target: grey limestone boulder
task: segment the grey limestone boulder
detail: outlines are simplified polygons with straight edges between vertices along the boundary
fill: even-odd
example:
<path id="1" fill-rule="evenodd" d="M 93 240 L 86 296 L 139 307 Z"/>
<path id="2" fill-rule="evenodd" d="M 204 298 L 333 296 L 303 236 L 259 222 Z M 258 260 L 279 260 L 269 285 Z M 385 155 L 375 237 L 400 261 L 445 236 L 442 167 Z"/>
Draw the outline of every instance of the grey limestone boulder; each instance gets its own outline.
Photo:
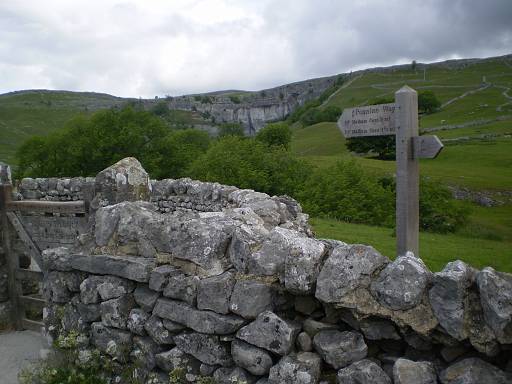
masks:
<path id="1" fill-rule="evenodd" d="M 388 320 L 379 318 L 366 318 L 359 322 L 361 332 L 362 332 L 367 340 L 379 340 L 383 339 L 400 340 L 401 338 L 392 322 Z"/>
<path id="2" fill-rule="evenodd" d="M 98 199 L 102 200 L 103 205 L 109 205 L 118 203 L 122 201 L 128 201 L 149 200 L 151 187 L 148 175 L 138 160 L 132 157 L 127 157 L 98 173 L 95 179 L 95 189 Z"/>
<path id="3" fill-rule="evenodd" d="M 406 255 L 399 257 L 385 268 L 371 284 L 371 291 L 379 303 L 393 310 L 405 310 L 413 308 L 419 304 L 424 294 L 426 289 L 432 278 L 432 274 L 421 260 L 411 255 Z"/>
<path id="4" fill-rule="evenodd" d="M 198 375 L 200 372 L 200 367 L 201 363 L 196 359 L 190 355 L 188 355 L 181 350 L 177 347 L 172 349 L 155 355 L 156 364 L 159 368 L 166 372 L 170 372 L 177 368 L 184 369 L 186 374 L 191 375 Z"/>
<path id="5" fill-rule="evenodd" d="M 465 318 L 467 309 L 468 291 L 474 280 L 475 272 L 470 266 L 461 261 L 449 262 L 442 271 L 434 274 L 433 283 L 432 287 L 429 292 L 430 303 L 434 313 L 440 324 L 449 335 L 459 340 L 463 340 L 468 336 L 465 322 Z"/>
<path id="6" fill-rule="evenodd" d="M 186 303 L 162 298 L 157 301 L 153 313 L 154 314 L 161 317 L 184 325 L 198 332 L 213 334 L 218 334 L 222 335 L 236 332 L 243 324 L 244 320 L 239 317 L 231 315 L 223 315 L 210 311 L 204 311 L 198 310 Z"/>
<path id="7" fill-rule="evenodd" d="M 130 312 L 135 306 L 135 302 L 132 295 L 130 294 L 106 301 L 105 301 L 100 304 L 101 316 L 102 321 L 105 326 L 117 328 L 122 329 L 127 329 L 127 323 Z"/>
<path id="8" fill-rule="evenodd" d="M 130 354 L 131 359 L 137 367 L 142 367 L 148 370 L 152 370 L 156 366 L 156 362 L 155 355 L 162 351 L 162 346 L 154 342 L 151 338 L 147 337 L 135 336 L 133 339 L 133 348 Z"/>
<path id="9" fill-rule="evenodd" d="M 391 384 L 391 379 L 382 369 L 382 368 L 373 361 L 368 359 L 364 359 L 356 362 L 338 371 L 337 376 L 337 384 Z"/>
<path id="10" fill-rule="evenodd" d="M 312 339 L 309 335 L 309 334 L 305 332 L 301 332 L 297 337 L 297 345 L 300 351 L 308 352 L 312 351 L 313 348 Z"/>
<path id="11" fill-rule="evenodd" d="M 295 234 L 292 231 L 277 227 L 270 232 L 269 236 L 262 244 L 259 250 L 253 253 L 247 261 L 247 270 L 249 274 L 265 276 L 282 276 L 284 273 L 286 257 L 289 251 L 288 247 L 290 243 L 289 238 Z"/>
<path id="12" fill-rule="evenodd" d="M 316 282 L 322 266 L 322 262 L 327 251 L 325 244 L 318 240 L 306 237 L 295 232 L 296 235 L 290 238 L 289 252 L 286 258 L 285 265 L 285 272 L 284 281 L 286 289 L 291 293 L 304 295 L 313 293 L 316 286 Z"/>
<path id="13" fill-rule="evenodd" d="M 281 318 L 272 312 L 266 311 L 259 314 L 255 320 L 238 331 L 236 337 L 250 344 L 260 347 L 280 355 L 285 355 L 291 352 L 294 345 L 296 337 L 300 330 L 300 326 L 294 322 L 288 321 Z"/>
<path id="14" fill-rule="evenodd" d="M 156 292 L 148 288 L 147 285 L 138 285 L 133 294 L 134 299 L 138 306 L 142 308 L 145 312 L 151 312 L 153 309 L 156 302 L 160 295 L 159 292 Z"/>
<path id="15" fill-rule="evenodd" d="M 357 332 L 346 331 L 342 332 L 334 330 L 324 330 L 316 334 L 313 340 L 313 344 L 316 351 L 321 355 L 323 359 L 335 369 L 339 369 L 347 366 L 366 357 L 368 352 L 368 348 L 364 341 L 363 336 Z"/>
<path id="16" fill-rule="evenodd" d="M 284 356 L 278 363 L 270 369 L 268 381 L 271 384 L 317 384 L 320 379 L 322 362 L 321 358 L 317 354 L 309 352 L 301 352 L 301 353 Z"/>
<path id="17" fill-rule="evenodd" d="M 71 259 L 71 265 L 73 269 L 94 274 L 111 275 L 122 277 L 131 280 L 139 282 L 148 282 L 151 271 L 155 268 L 156 264 L 154 259 L 150 259 L 138 257 L 124 256 L 100 255 L 90 255 L 74 254 Z"/>
<path id="18" fill-rule="evenodd" d="M 83 279 L 81 274 L 74 272 L 70 272 L 50 271 L 44 281 L 43 291 L 47 301 L 51 301 L 57 303 L 65 303 L 69 302 L 74 293 L 80 291 L 80 285 Z"/>
<path id="19" fill-rule="evenodd" d="M 76 309 L 77 309 L 81 319 L 84 322 L 95 322 L 101 320 L 101 309 L 99 304 L 84 304 L 80 302 L 76 304 Z"/>
<path id="20" fill-rule="evenodd" d="M 230 299 L 235 283 L 234 275 L 230 272 L 226 272 L 220 275 L 208 277 L 201 280 L 198 285 L 197 300 L 197 308 L 203 310 L 210 310 L 222 314 L 228 314 L 229 312 Z"/>
<path id="21" fill-rule="evenodd" d="M 230 311 L 247 319 L 253 319 L 257 317 L 259 313 L 273 309 L 273 299 L 272 290 L 269 285 L 257 280 L 240 280 L 235 283 L 230 300 Z"/>
<path id="22" fill-rule="evenodd" d="M 233 340 L 231 347 L 231 352 L 235 364 L 245 369 L 252 374 L 258 376 L 267 375 L 273 364 L 272 358 L 268 352 L 252 345 L 239 340 Z"/>
<path id="23" fill-rule="evenodd" d="M 103 323 L 92 323 L 91 330 L 91 342 L 101 351 L 115 358 L 119 361 L 126 362 L 129 354 L 132 348 L 132 336 L 130 332 L 113 328 L 106 327 Z"/>
<path id="24" fill-rule="evenodd" d="M 171 265 L 161 265 L 151 271 L 149 282 L 149 288 L 154 291 L 162 292 L 167 285 L 169 281 L 169 277 L 173 275 L 178 273 L 178 269 Z"/>
<path id="25" fill-rule="evenodd" d="M 146 336 L 145 325 L 150 316 L 150 315 L 143 310 L 139 308 L 135 308 L 130 311 L 128 317 L 127 324 L 127 328 L 133 333 L 140 336 Z"/>
<path id="26" fill-rule="evenodd" d="M 208 335 L 200 333 L 184 333 L 174 337 L 174 339 L 177 347 L 184 352 L 195 357 L 203 363 L 210 365 L 219 365 L 225 367 L 232 366 L 233 362 L 230 352 L 229 343 L 220 341 L 219 337 L 214 335 Z"/>
<path id="27" fill-rule="evenodd" d="M 508 374 L 502 371 L 496 367 L 478 358 L 468 358 L 451 365 L 440 373 L 439 377 L 442 384 L 482 384 L 486 383 L 499 384 L 508 384 L 512 383 L 512 377 Z"/>
<path id="28" fill-rule="evenodd" d="M 323 330 L 335 330 L 338 328 L 336 324 L 327 323 L 315 320 L 311 318 L 309 318 L 304 321 L 303 326 L 304 331 L 311 337 L 313 338 L 317 333 Z"/>
<path id="29" fill-rule="evenodd" d="M 70 250 L 65 247 L 57 247 L 57 248 L 44 249 L 41 253 L 43 264 L 43 270 L 48 271 L 56 270 L 57 271 L 71 271 L 72 269 L 70 262 L 71 254 Z"/>
<path id="30" fill-rule="evenodd" d="M 181 272 L 173 274 L 168 277 L 168 283 L 163 292 L 163 296 L 184 301 L 191 305 L 195 305 L 196 301 L 197 293 L 197 286 L 199 282 L 199 278 L 196 276 L 188 276 Z"/>
<path id="31" fill-rule="evenodd" d="M 114 276 L 103 276 L 98 283 L 97 288 L 98 293 L 103 301 L 121 297 L 122 296 L 131 293 L 135 287 L 135 283 L 131 281 L 121 278 Z"/>
<path id="32" fill-rule="evenodd" d="M 434 366 L 431 362 L 421 361 L 416 362 L 402 358 L 399 358 L 395 363 L 393 367 L 393 378 L 395 384 L 437 384 L 437 377 Z"/>
<path id="33" fill-rule="evenodd" d="M 252 384 L 256 382 L 256 378 L 240 367 L 228 368 L 223 367 L 216 370 L 213 375 L 213 379 L 216 384 L 226 384 L 239 383 Z"/>
<path id="34" fill-rule="evenodd" d="M 497 272 L 492 268 L 488 267 L 479 272 L 477 276 L 477 282 L 479 290 L 484 317 L 486 322 L 495 334 L 499 342 L 504 344 L 508 344 L 512 343 L 512 275 L 504 273 Z"/>
<path id="35" fill-rule="evenodd" d="M 164 327 L 162 319 L 157 316 L 153 315 L 145 322 L 144 329 L 148 334 L 156 343 L 166 345 L 174 345 L 174 339 L 173 334 Z"/>
<path id="36" fill-rule="evenodd" d="M 371 247 L 362 245 L 342 245 L 335 248 L 328 257 L 323 266 L 318 277 L 315 296 L 320 300 L 327 303 L 333 303 L 341 301 L 345 295 L 360 287 L 368 287 L 374 274 L 383 268 L 390 261 Z"/>

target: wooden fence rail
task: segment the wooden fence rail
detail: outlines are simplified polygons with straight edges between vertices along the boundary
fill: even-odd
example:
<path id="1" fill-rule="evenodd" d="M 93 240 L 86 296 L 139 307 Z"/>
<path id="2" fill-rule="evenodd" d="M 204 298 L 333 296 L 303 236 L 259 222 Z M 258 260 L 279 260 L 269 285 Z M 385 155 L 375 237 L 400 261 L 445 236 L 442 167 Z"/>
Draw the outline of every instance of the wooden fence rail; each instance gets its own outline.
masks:
<path id="1" fill-rule="evenodd" d="M 12 201 L 12 194 L 13 188 L 11 184 L 0 184 L 0 215 L 1 237 L 8 268 L 8 282 L 9 296 L 12 307 L 12 323 L 16 330 L 28 329 L 33 330 L 40 330 L 43 323 L 26 318 L 26 310 L 31 309 L 41 309 L 45 303 L 41 297 L 23 295 L 21 281 L 25 279 L 41 282 L 43 278 L 43 273 L 39 271 L 20 268 L 19 257 L 12 251 L 12 243 L 16 235 L 25 246 L 31 258 L 42 271 L 41 251 L 24 226 L 18 213 L 26 212 L 30 213 L 87 214 L 87 204 L 83 201 L 57 202 L 53 201 L 31 200 Z"/>

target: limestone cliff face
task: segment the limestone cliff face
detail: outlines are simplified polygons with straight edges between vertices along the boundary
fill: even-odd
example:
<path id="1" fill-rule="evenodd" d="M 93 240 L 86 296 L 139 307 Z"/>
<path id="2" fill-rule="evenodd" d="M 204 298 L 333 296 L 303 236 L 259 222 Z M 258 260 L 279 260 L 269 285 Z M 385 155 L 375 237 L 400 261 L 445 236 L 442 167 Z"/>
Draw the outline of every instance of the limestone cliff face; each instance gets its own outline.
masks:
<path id="1" fill-rule="evenodd" d="M 245 128 L 247 134 L 253 135 L 267 123 L 284 119 L 298 107 L 307 101 L 318 97 L 328 88 L 336 83 L 338 76 L 332 76 L 289 84 L 257 92 L 245 93 L 239 97 L 240 101 L 235 103 L 228 95 L 209 95 L 198 97 L 192 95 L 179 97 L 169 100 L 169 108 L 181 110 L 194 110 L 204 114 L 213 119 L 215 123 L 236 122 L 242 123 Z"/>

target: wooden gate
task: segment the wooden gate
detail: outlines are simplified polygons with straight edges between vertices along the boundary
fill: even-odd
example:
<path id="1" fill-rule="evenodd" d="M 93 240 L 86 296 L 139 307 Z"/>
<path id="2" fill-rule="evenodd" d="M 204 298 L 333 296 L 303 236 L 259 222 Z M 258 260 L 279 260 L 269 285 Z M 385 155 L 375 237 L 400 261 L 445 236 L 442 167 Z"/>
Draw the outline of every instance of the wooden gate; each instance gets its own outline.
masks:
<path id="1" fill-rule="evenodd" d="M 31 329 L 39 332 L 43 325 L 41 321 L 32 320 L 27 318 L 26 313 L 29 308 L 42 308 L 46 303 L 40 295 L 23 295 L 21 280 L 26 279 L 42 282 L 43 276 L 43 270 L 41 250 L 23 224 L 22 214 L 27 213 L 62 214 L 87 214 L 86 203 L 82 201 L 56 202 L 52 201 L 30 200 L 12 201 L 12 184 L 0 184 L 0 218 L 2 243 L 4 248 L 4 253 L 7 261 L 9 298 L 12 306 L 12 322 L 16 330 Z M 35 264 L 36 268 L 26 269 L 20 268 L 19 256 L 12 249 L 13 240 L 17 237 L 21 240 L 31 258 L 31 265 Z"/>

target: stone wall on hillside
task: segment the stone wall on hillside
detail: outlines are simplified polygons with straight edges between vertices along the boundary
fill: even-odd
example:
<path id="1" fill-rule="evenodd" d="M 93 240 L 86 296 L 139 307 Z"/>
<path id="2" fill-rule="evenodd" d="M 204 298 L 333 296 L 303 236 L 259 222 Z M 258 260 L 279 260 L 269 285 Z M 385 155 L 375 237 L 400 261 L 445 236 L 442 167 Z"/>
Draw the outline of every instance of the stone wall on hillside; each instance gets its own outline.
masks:
<path id="1" fill-rule="evenodd" d="M 298 204 L 287 198 L 273 198 L 254 192 L 187 180 L 169 180 L 144 184 L 143 171 L 135 161 L 129 159 L 102 172 L 98 179 L 109 188 L 98 189 L 91 205 L 93 212 L 88 230 L 80 235 L 74 247 L 61 247 L 44 251 L 44 293 L 48 303 L 45 313 L 46 330 L 50 339 L 78 333 L 80 356 L 86 360 L 95 349 L 112 358 L 119 373 L 127 366 L 135 367 L 133 374 L 144 382 L 169 383 L 168 373 L 184 372 L 187 382 L 199 382 L 201 376 L 213 376 L 216 383 L 373 383 L 511 383 L 512 305 L 512 276 L 487 267 L 479 271 L 460 261 L 451 262 L 440 272 L 432 273 L 421 260 L 409 254 L 390 260 L 369 246 L 315 238 L 310 231 Z M 157 203 L 171 201 L 173 196 L 185 196 L 191 205 L 173 209 Z"/>

